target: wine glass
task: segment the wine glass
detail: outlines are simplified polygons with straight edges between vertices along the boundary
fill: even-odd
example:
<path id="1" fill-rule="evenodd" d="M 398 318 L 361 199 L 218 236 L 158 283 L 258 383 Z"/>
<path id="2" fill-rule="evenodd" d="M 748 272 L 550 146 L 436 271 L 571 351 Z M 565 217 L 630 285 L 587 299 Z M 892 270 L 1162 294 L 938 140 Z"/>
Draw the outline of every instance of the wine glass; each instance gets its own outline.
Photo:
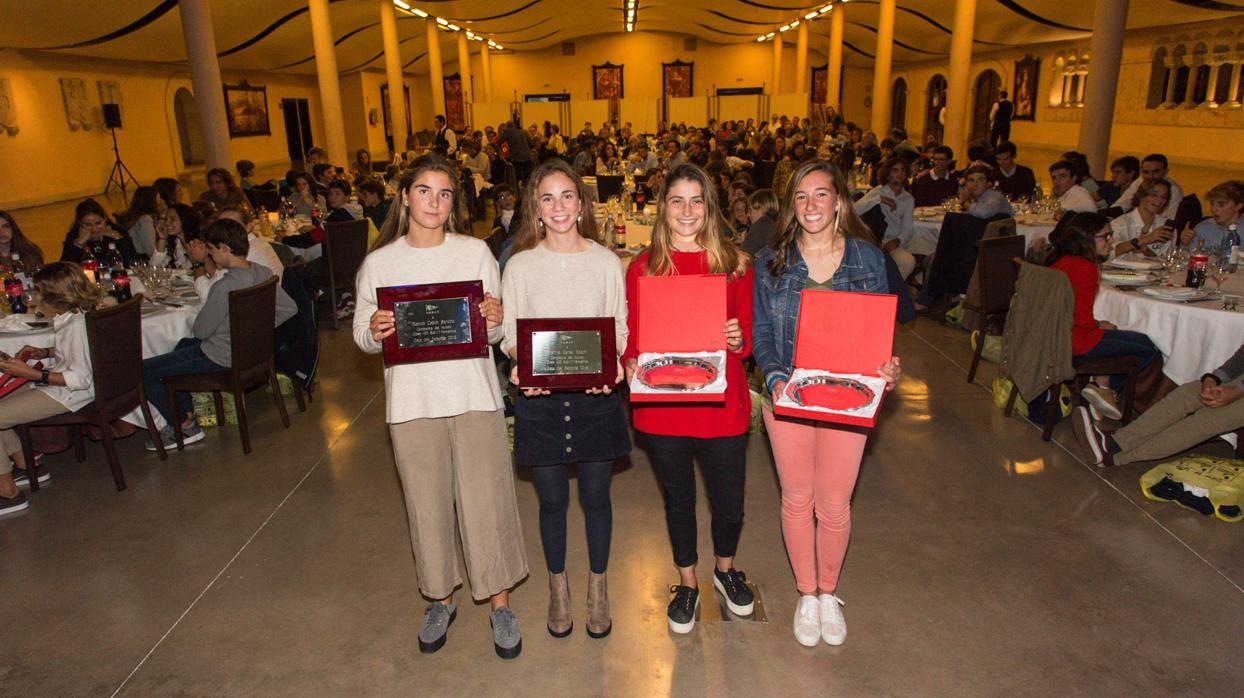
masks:
<path id="1" fill-rule="evenodd" d="M 1222 283 L 1230 274 L 1230 256 L 1221 256 L 1213 258 L 1208 269 L 1210 277 L 1214 280 L 1216 285 L 1215 292 L 1221 294 L 1221 287 Z"/>

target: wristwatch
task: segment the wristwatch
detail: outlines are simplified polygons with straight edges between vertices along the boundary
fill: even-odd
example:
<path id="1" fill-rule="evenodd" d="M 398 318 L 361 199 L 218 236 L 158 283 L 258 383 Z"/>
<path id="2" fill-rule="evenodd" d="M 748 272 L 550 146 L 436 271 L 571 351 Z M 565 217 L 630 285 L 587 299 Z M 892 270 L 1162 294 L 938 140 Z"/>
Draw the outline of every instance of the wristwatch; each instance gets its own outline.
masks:
<path id="1" fill-rule="evenodd" d="M 1131 241 L 1132 245 L 1135 250 L 1140 250 L 1142 246 L 1138 238 L 1133 238 Z"/>
<path id="2" fill-rule="evenodd" d="M 49 377 L 50 373 L 47 369 L 43 369 L 40 373 L 40 377 L 37 382 L 39 385 L 43 385 L 45 386 L 49 384 Z"/>

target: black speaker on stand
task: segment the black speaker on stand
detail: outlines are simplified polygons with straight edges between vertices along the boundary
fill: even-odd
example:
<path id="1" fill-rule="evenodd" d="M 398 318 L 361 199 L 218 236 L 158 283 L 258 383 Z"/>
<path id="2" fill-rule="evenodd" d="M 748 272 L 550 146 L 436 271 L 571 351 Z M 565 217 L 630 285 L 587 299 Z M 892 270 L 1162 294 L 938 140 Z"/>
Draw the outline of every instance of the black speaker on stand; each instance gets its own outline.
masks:
<path id="1" fill-rule="evenodd" d="M 114 187 L 120 189 L 124 201 L 128 204 L 127 181 L 137 187 L 138 183 L 136 179 L 121 160 L 115 130 L 122 127 L 120 108 L 119 104 L 103 104 L 102 109 L 105 126 L 111 131 L 115 161 L 103 194 L 106 198 Z"/>

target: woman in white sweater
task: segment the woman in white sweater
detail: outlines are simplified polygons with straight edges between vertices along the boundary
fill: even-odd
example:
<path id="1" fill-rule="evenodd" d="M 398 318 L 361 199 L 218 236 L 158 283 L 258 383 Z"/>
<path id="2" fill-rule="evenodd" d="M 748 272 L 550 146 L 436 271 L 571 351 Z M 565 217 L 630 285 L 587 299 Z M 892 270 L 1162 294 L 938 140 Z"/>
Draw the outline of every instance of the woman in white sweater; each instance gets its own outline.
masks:
<path id="1" fill-rule="evenodd" d="M 419 633 L 420 651 L 432 653 L 444 645 L 448 626 L 457 615 L 452 593 L 461 583 L 456 538 L 461 538 L 473 597 L 478 601 L 490 599 L 494 647 L 501 658 L 515 658 L 521 651 L 521 634 L 509 604 L 509 590 L 527 576 L 528 569 L 518 513 L 501 395 L 491 357 L 404 364 L 385 367 L 387 416 L 397 469 L 404 489 L 420 592 L 431 600 Z M 398 194 L 378 238 L 358 272 L 353 335 L 356 343 L 365 353 L 380 353 L 383 340 L 395 332 L 394 313 L 377 308 L 378 287 L 482 280 L 486 296 L 479 309 L 487 321 L 490 344 L 502 337 L 498 264 L 483 241 L 453 232 L 457 174 L 445 158 L 432 154 L 418 158 L 400 179 Z"/>
<path id="2" fill-rule="evenodd" d="M 610 384 L 581 392 L 522 389 L 515 411 L 515 457 L 519 465 L 531 467 L 540 503 L 540 531 L 549 578 L 550 600 L 547 628 L 553 637 L 566 637 L 572 630 L 569 586 L 565 568 L 569 490 L 568 465 L 577 464 L 580 500 L 584 510 L 589 564 L 587 633 L 595 639 L 608 635 L 611 629 L 606 576 L 611 538 L 612 516 L 609 490 L 614 461 L 631 450 L 622 397 Z M 583 182 L 566 161 L 554 158 L 543 163 L 533 174 L 524 194 L 523 210 L 534 213 L 523 217 L 505 273 L 502 296 L 507 307 L 503 348 L 513 357 L 517 356 L 516 318 L 603 317 L 613 318 L 617 356 L 625 349 L 627 340 L 626 298 L 621 265 L 616 254 L 597 243 L 597 231 Z M 510 379 L 519 386 L 517 366 Z"/>

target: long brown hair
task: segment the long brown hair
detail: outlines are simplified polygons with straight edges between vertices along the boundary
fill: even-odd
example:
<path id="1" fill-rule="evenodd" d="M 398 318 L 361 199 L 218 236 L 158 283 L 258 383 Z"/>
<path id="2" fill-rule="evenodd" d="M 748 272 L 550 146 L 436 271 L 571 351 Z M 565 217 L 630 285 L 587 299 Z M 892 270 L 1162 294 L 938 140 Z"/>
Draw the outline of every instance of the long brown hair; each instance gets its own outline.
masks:
<path id="1" fill-rule="evenodd" d="M 645 272 L 651 276 L 669 275 L 675 273 L 672 256 L 673 234 L 666 221 L 667 195 L 673 183 L 680 181 L 689 181 L 700 185 L 705 207 L 705 218 L 703 226 L 696 236 L 696 243 L 705 249 L 710 272 L 741 276 L 745 271 L 750 259 L 732 240 L 717 198 L 716 189 L 707 173 L 699 167 L 691 163 L 683 163 L 672 170 L 666 177 L 657 200 L 657 212 Z"/>
<path id="2" fill-rule="evenodd" d="M 43 265 L 43 254 L 41 248 L 24 235 L 13 216 L 8 211 L 0 210 L 0 217 L 6 221 L 11 231 L 10 254 L 17 253 L 27 269 L 28 273 Z"/>
<path id="3" fill-rule="evenodd" d="M 512 255 L 536 247 L 544 238 L 544 227 L 540 219 L 537 197 L 539 184 L 547 177 L 556 173 L 563 174 L 573 182 L 581 205 L 580 215 L 577 228 L 580 236 L 594 242 L 601 242 L 587 190 L 582 179 L 564 159 L 553 158 L 541 164 L 531 175 L 523 193 L 523 201 L 520 209 L 523 213 L 512 246 Z"/>
<path id="4" fill-rule="evenodd" d="M 776 253 L 768 265 L 768 272 L 777 278 L 787 271 L 787 259 L 791 246 L 797 244 L 798 236 L 804 231 L 795 215 L 794 202 L 796 191 L 804 178 L 815 171 L 823 172 L 829 177 L 835 198 L 835 219 L 832 225 L 836 234 L 869 242 L 875 242 L 871 232 L 854 211 L 851 194 L 843 175 L 837 166 L 827 160 L 813 159 L 802 163 L 793 173 L 779 212 L 776 234 L 770 245 Z"/>
<path id="5" fill-rule="evenodd" d="M 458 174 L 450 163 L 438 154 L 430 153 L 418 157 L 401 176 L 397 185 L 398 192 L 390 207 L 386 218 L 375 241 L 368 252 L 373 252 L 406 235 L 409 229 L 409 205 L 406 199 L 409 195 L 409 190 L 421 174 L 431 171 L 443 173 L 450 180 L 452 195 L 449 216 L 445 225 L 445 233 L 456 233 L 456 203 L 458 199 Z"/>

